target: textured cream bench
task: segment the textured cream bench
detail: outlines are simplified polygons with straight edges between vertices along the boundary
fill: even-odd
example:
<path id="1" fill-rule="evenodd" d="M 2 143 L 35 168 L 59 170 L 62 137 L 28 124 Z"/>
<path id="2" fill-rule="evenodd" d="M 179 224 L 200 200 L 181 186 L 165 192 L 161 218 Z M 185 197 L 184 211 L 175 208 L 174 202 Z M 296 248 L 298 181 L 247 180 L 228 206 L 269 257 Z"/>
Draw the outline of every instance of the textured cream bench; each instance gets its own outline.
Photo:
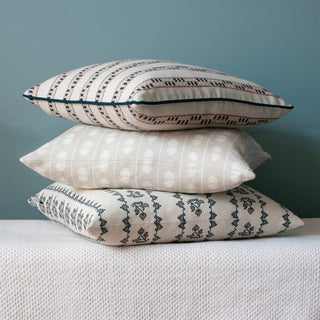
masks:
<path id="1" fill-rule="evenodd" d="M 129 247 L 107 247 L 82 239 L 64 227 L 49 221 L 27 220 L 0 221 L 0 319 L 33 319 L 66 319 L 166 319 L 214 319 L 223 320 L 241 319 L 320 320 L 320 219 L 305 219 L 306 226 L 281 236 L 261 239 L 224 241 L 180 244 L 163 244 Z"/>

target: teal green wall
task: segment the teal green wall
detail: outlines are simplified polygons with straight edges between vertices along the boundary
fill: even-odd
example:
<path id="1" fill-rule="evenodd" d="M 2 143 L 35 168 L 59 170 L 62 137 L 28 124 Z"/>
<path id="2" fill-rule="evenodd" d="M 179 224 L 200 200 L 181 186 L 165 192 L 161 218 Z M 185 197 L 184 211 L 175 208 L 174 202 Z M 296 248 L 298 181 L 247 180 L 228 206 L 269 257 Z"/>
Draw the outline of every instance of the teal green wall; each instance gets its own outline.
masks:
<path id="1" fill-rule="evenodd" d="M 262 166 L 256 171 L 257 179 L 250 184 L 288 207 L 302 217 L 320 216 L 318 206 L 320 173 L 319 162 L 320 145 L 319 82 L 319 55 L 320 8 L 318 0 L 199 0 L 195 1 L 183 0 L 74 0 L 70 1 L 22 0 L 0 0 L 0 59 L 1 63 L 0 92 L 0 181 L 1 219 L 43 219 L 42 215 L 26 203 L 27 198 L 49 184 L 49 180 L 41 177 L 18 162 L 19 157 L 33 150 L 75 124 L 67 121 L 49 116 L 22 98 L 23 91 L 29 87 L 59 73 L 90 64 L 128 58 L 156 58 L 192 64 L 212 68 L 254 81 L 275 92 L 296 108 L 287 115 L 274 123 L 248 130 L 272 156 L 273 160 Z"/>

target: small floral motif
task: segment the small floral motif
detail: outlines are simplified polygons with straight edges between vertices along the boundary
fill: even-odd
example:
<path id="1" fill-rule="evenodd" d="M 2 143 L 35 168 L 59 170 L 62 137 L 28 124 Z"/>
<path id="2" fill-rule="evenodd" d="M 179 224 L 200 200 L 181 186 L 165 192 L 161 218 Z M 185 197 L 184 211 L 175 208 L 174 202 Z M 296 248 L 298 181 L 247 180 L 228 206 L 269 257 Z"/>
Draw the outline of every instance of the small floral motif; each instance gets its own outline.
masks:
<path id="1" fill-rule="evenodd" d="M 203 229 L 199 229 L 201 228 L 196 224 L 192 229 L 193 233 L 191 235 L 187 235 L 188 238 L 193 239 L 197 239 L 202 237 L 203 235 L 202 236 L 203 232 Z"/>
<path id="2" fill-rule="evenodd" d="M 201 215 L 202 211 L 200 208 L 201 204 L 205 203 L 204 202 L 203 200 L 200 200 L 196 198 L 192 199 L 191 199 L 186 202 L 190 205 L 190 209 L 192 213 L 193 211 L 197 216 L 198 218 Z"/>
<path id="3" fill-rule="evenodd" d="M 141 227 L 138 231 L 139 237 L 136 239 L 132 240 L 133 242 L 140 243 L 147 242 L 148 240 L 148 232 L 147 232 Z"/>
<path id="4" fill-rule="evenodd" d="M 139 216 L 141 220 L 144 220 L 146 218 L 147 214 L 144 212 L 145 208 L 149 207 L 149 205 L 148 204 L 141 201 L 137 202 L 135 202 L 130 205 L 134 208 L 134 210 L 135 214 Z"/>
<path id="5" fill-rule="evenodd" d="M 247 236 L 252 235 L 254 230 L 254 226 L 251 226 L 251 222 L 250 224 L 249 222 L 244 225 L 244 230 L 243 232 L 239 232 L 238 235 L 243 236 Z"/>
<path id="6" fill-rule="evenodd" d="M 136 198 L 143 197 L 143 194 L 141 192 L 134 190 L 127 190 L 127 197 L 131 197 Z"/>
<path id="7" fill-rule="evenodd" d="M 243 204 L 243 208 L 248 211 L 248 212 L 251 216 L 254 211 L 254 209 L 252 205 L 252 204 L 256 202 L 255 200 L 248 197 L 244 197 L 240 199 Z"/>

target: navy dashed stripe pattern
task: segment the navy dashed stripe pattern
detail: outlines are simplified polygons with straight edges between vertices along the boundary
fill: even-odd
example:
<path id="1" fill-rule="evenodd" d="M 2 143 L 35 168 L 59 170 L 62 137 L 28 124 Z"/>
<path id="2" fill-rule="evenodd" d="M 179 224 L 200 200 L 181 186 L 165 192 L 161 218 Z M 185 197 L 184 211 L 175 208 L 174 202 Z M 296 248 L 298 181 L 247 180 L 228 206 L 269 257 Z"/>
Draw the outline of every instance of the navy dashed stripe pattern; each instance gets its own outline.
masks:
<path id="1" fill-rule="evenodd" d="M 204 127 L 242 127 L 258 125 L 273 121 L 289 112 L 293 107 L 287 104 L 279 97 L 267 89 L 252 82 L 217 71 L 185 64 L 158 60 L 134 59 L 132 60 L 122 60 L 92 65 L 63 73 L 25 91 L 23 96 L 49 114 L 74 121 L 98 126 L 130 130 L 167 130 L 186 129 Z"/>

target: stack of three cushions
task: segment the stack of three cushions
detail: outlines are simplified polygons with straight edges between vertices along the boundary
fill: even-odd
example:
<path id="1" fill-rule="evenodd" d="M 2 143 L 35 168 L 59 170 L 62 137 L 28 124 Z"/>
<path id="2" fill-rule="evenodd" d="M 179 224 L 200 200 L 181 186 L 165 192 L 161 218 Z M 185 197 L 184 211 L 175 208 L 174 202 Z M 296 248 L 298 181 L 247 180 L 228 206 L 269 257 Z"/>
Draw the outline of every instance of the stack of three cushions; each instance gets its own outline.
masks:
<path id="1" fill-rule="evenodd" d="M 254 169 L 270 158 L 253 138 L 238 128 L 266 123 L 277 119 L 293 108 L 271 92 L 251 82 L 208 69 L 177 63 L 154 60 L 127 60 L 89 66 L 56 76 L 26 91 L 24 96 L 47 113 L 82 123 L 75 126 L 33 152 L 21 158 L 22 163 L 55 182 L 28 200 L 49 218 L 65 225 L 78 234 L 108 245 L 129 245 L 153 243 L 228 239 L 269 235 L 300 226 L 304 223 L 289 210 L 242 183 L 255 178 Z"/>

